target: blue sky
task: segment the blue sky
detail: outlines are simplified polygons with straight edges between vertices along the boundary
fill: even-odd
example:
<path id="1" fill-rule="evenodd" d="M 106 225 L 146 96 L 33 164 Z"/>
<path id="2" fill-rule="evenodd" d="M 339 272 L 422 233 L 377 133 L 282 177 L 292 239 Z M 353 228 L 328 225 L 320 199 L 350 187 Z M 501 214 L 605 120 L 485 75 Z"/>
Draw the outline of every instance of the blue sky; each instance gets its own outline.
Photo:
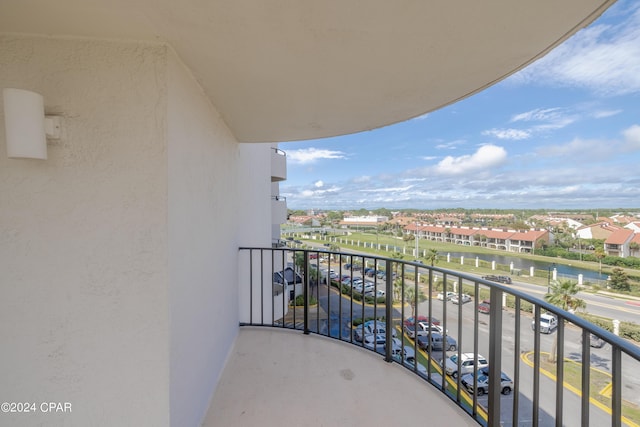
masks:
<path id="1" fill-rule="evenodd" d="M 286 196 L 289 209 L 357 209 L 396 208 L 437 209 L 441 208 L 538 209 L 640 208 L 640 1 L 619 1 L 589 27 L 582 30 L 540 60 L 483 92 L 424 116 L 376 130 L 334 138 L 279 144 L 287 153 L 288 179 L 280 184 L 280 194 Z"/>

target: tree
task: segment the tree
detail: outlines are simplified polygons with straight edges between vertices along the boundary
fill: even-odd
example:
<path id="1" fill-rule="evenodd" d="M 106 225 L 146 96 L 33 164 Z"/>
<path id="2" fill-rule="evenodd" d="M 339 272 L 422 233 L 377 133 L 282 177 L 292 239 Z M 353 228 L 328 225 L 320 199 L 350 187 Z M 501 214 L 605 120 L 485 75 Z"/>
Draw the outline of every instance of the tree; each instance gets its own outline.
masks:
<path id="1" fill-rule="evenodd" d="M 550 285 L 550 292 L 545 295 L 544 299 L 548 302 L 561 308 L 566 311 L 573 312 L 578 309 L 582 309 L 586 308 L 586 301 L 575 296 L 580 290 L 580 288 L 577 283 L 569 280 L 565 280 L 563 281 L 552 281 Z M 555 334 L 551 352 L 549 354 L 548 360 L 551 364 L 556 362 L 557 342 L 557 334 Z"/>
<path id="2" fill-rule="evenodd" d="M 394 259 L 401 260 L 405 257 L 404 256 L 402 253 L 399 252 L 394 252 L 392 255 L 393 260 Z M 400 263 L 393 263 L 394 272 L 396 275 L 397 277 L 397 271 L 399 264 Z"/>
<path id="3" fill-rule="evenodd" d="M 598 259 L 599 263 L 599 272 L 601 275 L 602 271 L 602 259 L 605 258 L 606 255 L 603 249 L 601 248 L 595 249 L 594 256 Z"/>
<path id="4" fill-rule="evenodd" d="M 620 291 L 629 291 L 631 290 L 627 273 L 623 269 L 619 267 L 615 267 L 612 271 L 610 278 L 610 286 L 614 289 Z"/>
<path id="5" fill-rule="evenodd" d="M 395 279 L 393 283 L 393 300 L 396 301 L 400 301 L 401 299 L 402 289 L 403 283 L 402 279 Z"/>
<path id="6" fill-rule="evenodd" d="M 410 304 L 412 311 L 411 317 L 415 317 L 415 309 L 417 304 L 426 300 L 426 297 L 422 291 L 418 290 L 418 294 L 416 296 L 415 286 L 409 286 L 404 289 L 404 302 Z"/>
<path id="7" fill-rule="evenodd" d="M 329 246 L 329 249 L 332 253 L 331 257 L 334 262 L 337 256 L 335 253 L 339 253 L 341 249 L 337 244 L 334 243 Z"/>
<path id="8" fill-rule="evenodd" d="M 434 264 L 438 262 L 438 252 L 436 249 L 430 248 L 432 249 L 429 249 L 427 254 L 426 259 L 430 263 L 433 268 Z"/>

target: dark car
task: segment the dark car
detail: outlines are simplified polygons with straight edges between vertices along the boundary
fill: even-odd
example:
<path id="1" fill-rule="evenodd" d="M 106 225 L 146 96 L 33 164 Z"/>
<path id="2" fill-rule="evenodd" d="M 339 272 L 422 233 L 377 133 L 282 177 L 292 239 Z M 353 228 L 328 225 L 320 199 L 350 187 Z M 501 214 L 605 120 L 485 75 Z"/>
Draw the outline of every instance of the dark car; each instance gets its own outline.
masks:
<path id="1" fill-rule="evenodd" d="M 510 284 L 512 283 L 512 279 L 508 276 L 487 275 L 482 277 L 483 279 L 491 281 L 501 283 Z"/>
<path id="2" fill-rule="evenodd" d="M 446 345 L 444 345 L 443 337 L 441 334 L 432 332 L 430 336 L 428 335 L 418 336 L 417 341 L 419 347 L 427 352 L 434 351 L 443 351 L 443 349 L 449 351 L 455 351 L 457 348 L 457 341 L 452 337 L 446 334 Z"/>
<path id="3" fill-rule="evenodd" d="M 589 343 L 591 347 L 596 348 L 601 348 L 605 345 L 605 341 L 601 338 L 598 336 L 594 334 L 590 334 L 590 341 Z M 582 342 L 582 336 L 581 338 L 581 344 Z"/>
<path id="4" fill-rule="evenodd" d="M 273 279 L 275 283 L 283 284 L 285 279 L 288 284 L 298 283 L 302 283 L 302 277 L 294 271 L 292 267 L 288 267 L 283 270 L 285 271 L 273 272 Z"/>

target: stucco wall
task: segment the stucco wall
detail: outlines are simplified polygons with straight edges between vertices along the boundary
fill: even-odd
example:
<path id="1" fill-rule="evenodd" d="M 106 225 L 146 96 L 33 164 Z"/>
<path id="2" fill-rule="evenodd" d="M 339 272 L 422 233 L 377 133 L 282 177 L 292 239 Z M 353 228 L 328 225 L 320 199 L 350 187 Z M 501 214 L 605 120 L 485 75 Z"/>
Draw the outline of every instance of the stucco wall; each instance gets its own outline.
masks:
<path id="1" fill-rule="evenodd" d="M 0 401 L 43 402 L 71 402 L 71 413 L 0 414 L 0 425 L 131 426 L 168 426 L 169 396 L 167 218 L 166 73 L 167 48 L 163 46 L 96 41 L 0 36 L 0 87 L 18 87 L 42 93 L 48 111 L 64 115 L 64 135 L 60 143 L 50 144 L 48 161 L 7 159 L 3 115 L 0 121 L 0 369 Z"/>
<path id="2" fill-rule="evenodd" d="M 237 176 L 239 165 L 238 145 L 215 109 L 209 102 L 199 86 L 175 56 L 170 55 L 168 76 L 169 218 L 170 311 L 171 327 L 171 426 L 198 426 L 202 420 L 238 331 L 237 296 L 237 260 L 239 211 L 252 208 L 241 206 L 237 196 L 240 191 Z M 250 185 L 252 181 L 245 181 L 244 186 Z"/>

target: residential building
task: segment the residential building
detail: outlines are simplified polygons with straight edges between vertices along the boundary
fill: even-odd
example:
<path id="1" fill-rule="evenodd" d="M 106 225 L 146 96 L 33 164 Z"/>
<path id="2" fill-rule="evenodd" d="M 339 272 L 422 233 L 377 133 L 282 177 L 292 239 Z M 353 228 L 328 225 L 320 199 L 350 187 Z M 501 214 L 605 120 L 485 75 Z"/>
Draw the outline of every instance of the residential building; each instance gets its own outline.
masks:
<path id="1" fill-rule="evenodd" d="M 3 343 L 0 392 L 6 399 L 73 402 L 73 413 L 2 414 L 2 423 L 13 426 L 42 425 L 191 427 L 201 425 L 239 337 L 239 320 L 248 308 L 239 274 L 239 247 L 271 247 L 278 244 L 277 229 L 284 207 L 277 185 L 285 176 L 276 142 L 314 139 L 363 131 L 416 117 L 473 94 L 528 65 L 595 19 L 614 2 L 610 0 L 567 0 L 563 2 L 460 2 L 370 1 L 363 7 L 340 1 L 265 2 L 260 0 L 179 1 L 139 1 L 5 0 L 0 5 L 0 88 L 21 90 L 5 92 L 0 123 L 0 339 Z M 25 136 L 44 125 L 44 113 L 54 117 L 48 145 L 43 136 L 24 152 Z M 436 412 L 460 417 L 458 425 L 471 419 L 449 400 Z M 30 107 L 14 121 L 6 111 Z M 15 131 L 29 117 L 25 131 Z M 14 104 L 11 94 L 27 102 Z M 285 414 L 270 422 L 280 424 Z"/>
<path id="2" fill-rule="evenodd" d="M 583 226 L 576 229 L 575 234 L 576 238 L 587 239 L 595 239 L 604 240 L 610 237 L 613 233 L 621 228 L 621 227 L 613 225 L 609 222 L 599 222 L 597 223 Z"/>
<path id="3" fill-rule="evenodd" d="M 416 234 L 416 228 L 418 237 L 421 239 L 471 246 L 478 246 L 507 251 L 511 252 L 530 253 L 535 253 L 535 249 L 549 244 L 550 234 L 547 230 L 532 230 L 522 231 L 486 228 L 456 227 L 447 227 L 436 225 L 421 225 L 416 223 L 407 225 L 404 232 Z"/>
<path id="4" fill-rule="evenodd" d="M 633 231 L 624 227 L 613 232 L 604 242 L 604 251 L 606 255 L 624 258 L 630 255 L 630 244 L 635 235 Z"/>

